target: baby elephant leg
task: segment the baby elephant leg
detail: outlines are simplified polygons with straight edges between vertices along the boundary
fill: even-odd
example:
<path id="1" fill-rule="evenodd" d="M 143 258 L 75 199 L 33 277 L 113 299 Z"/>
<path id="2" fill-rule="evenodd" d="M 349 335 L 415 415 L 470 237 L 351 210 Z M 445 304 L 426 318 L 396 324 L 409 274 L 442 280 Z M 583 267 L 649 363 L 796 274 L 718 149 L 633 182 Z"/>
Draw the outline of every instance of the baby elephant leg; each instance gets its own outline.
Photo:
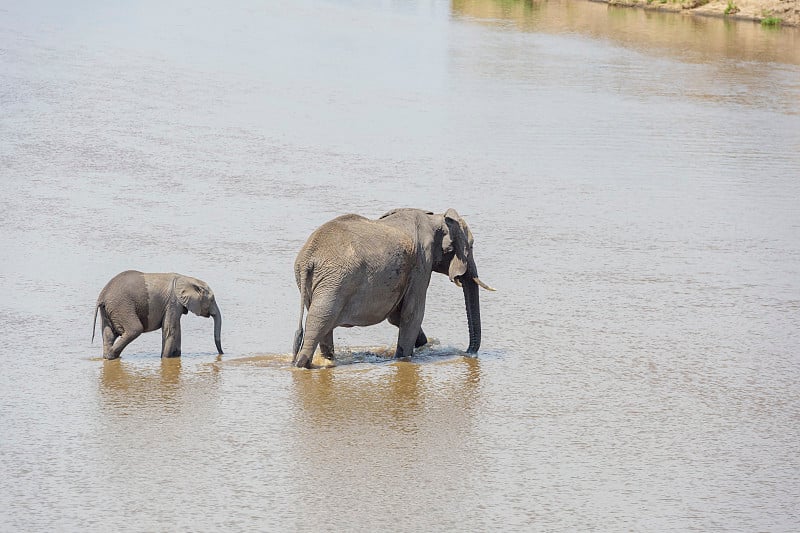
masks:
<path id="1" fill-rule="evenodd" d="M 162 329 L 162 349 L 161 358 L 181 357 L 181 344 L 180 311 L 175 312 L 168 312 L 165 317 Z"/>
<path id="2" fill-rule="evenodd" d="M 115 359 L 112 348 L 116 340 L 119 336 L 114 329 L 103 307 L 100 307 L 101 323 L 101 330 L 103 341 L 103 357 L 106 359 Z"/>
<path id="3" fill-rule="evenodd" d="M 139 336 L 143 331 L 142 323 L 137 323 L 130 326 L 116 341 L 111 348 L 109 355 L 106 359 L 115 359 L 119 357 L 124 348 Z"/>

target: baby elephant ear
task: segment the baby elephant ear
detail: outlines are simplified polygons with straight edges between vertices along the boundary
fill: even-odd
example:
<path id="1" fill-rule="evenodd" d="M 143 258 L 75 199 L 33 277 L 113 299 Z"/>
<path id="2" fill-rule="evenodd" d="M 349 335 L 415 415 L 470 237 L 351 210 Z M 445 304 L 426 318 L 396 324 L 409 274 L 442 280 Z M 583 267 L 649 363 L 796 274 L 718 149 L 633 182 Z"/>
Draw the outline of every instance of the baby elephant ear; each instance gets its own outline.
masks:
<path id="1" fill-rule="evenodd" d="M 199 315 L 201 311 L 201 301 L 206 290 L 203 286 L 190 279 L 183 277 L 177 277 L 175 285 L 175 289 L 176 297 L 180 303 L 194 314 Z"/>
<path id="2" fill-rule="evenodd" d="M 467 270 L 468 258 L 468 240 L 466 235 L 462 226 L 462 219 L 454 209 L 449 208 L 444 216 L 447 227 L 453 247 L 455 253 L 450 263 L 448 274 L 451 281 L 458 284 L 456 278 L 465 274 Z"/>

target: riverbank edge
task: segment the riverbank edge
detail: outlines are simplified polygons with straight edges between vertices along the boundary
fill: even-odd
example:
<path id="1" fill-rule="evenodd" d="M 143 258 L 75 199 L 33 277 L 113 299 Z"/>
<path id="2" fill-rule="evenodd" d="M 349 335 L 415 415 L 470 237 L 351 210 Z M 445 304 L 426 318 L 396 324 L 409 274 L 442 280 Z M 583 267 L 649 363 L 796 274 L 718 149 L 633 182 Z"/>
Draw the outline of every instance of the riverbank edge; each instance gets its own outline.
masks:
<path id="1" fill-rule="evenodd" d="M 653 11 L 680 13 L 762 23 L 762 25 L 800 27 L 800 0 L 730 0 L 712 0 L 708 1 L 700 0 L 589 0 L 617 7 L 630 7 Z"/>

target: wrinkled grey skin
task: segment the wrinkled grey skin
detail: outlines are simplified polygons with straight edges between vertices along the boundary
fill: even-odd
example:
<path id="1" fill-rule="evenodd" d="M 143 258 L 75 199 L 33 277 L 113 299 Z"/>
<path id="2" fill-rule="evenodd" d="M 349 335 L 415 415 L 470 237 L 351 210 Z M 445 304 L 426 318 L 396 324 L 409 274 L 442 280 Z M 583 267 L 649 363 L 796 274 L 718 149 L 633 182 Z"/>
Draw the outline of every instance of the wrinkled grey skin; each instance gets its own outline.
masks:
<path id="1" fill-rule="evenodd" d="M 213 317 L 215 343 L 219 354 L 223 353 L 220 340 L 222 317 L 213 293 L 206 283 L 198 279 L 174 273 L 146 273 L 130 270 L 121 273 L 112 278 L 100 293 L 96 305 L 92 339 L 94 339 L 97 315 L 100 311 L 103 341 L 103 355 L 105 359 L 117 359 L 125 347 L 142 333 L 162 329 L 162 357 L 179 357 L 181 353 L 180 317 L 190 311 L 201 317 Z"/>
<path id="2" fill-rule="evenodd" d="M 451 281 L 463 287 L 470 337 L 468 352 L 476 354 L 480 345 L 480 316 L 478 286 L 493 290 L 480 281 L 472 254 L 473 237 L 467 225 L 455 210 L 451 209 L 442 215 L 416 209 L 395 209 L 375 221 L 353 214 L 341 216 L 325 224 L 313 232 L 297 256 L 295 263 L 295 277 L 301 296 L 301 310 L 299 327 L 295 335 L 293 365 L 310 368 L 312 357 L 318 344 L 324 358 L 333 359 L 333 330 L 337 327 L 366 326 L 376 324 L 386 319 L 399 328 L 395 358 L 410 357 L 414 348 L 427 344 L 427 338 L 421 327 L 425 309 L 426 294 L 432 272 L 447 274 Z M 304 330 L 303 313 L 308 309 Z"/>

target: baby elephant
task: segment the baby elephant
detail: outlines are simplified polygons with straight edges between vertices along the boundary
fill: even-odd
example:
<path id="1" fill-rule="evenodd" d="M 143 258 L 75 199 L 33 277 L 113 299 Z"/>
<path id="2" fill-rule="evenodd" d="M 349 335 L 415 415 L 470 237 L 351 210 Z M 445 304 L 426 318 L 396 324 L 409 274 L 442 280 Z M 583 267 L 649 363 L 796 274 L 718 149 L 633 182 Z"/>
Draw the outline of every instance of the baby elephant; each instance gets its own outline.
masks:
<path id="1" fill-rule="evenodd" d="M 179 357 L 181 353 L 181 341 L 180 322 L 181 316 L 190 310 L 198 316 L 214 318 L 214 336 L 218 353 L 223 354 L 220 340 L 222 317 L 213 293 L 206 283 L 198 279 L 174 273 L 146 273 L 130 270 L 121 273 L 112 278 L 100 293 L 96 304 L 92 340 L 94 339 L 98 309 L 101 317 L 104 359 L 117 359 L 125 347 L 142 333 L 162 329 L 162 357 Z"/>

